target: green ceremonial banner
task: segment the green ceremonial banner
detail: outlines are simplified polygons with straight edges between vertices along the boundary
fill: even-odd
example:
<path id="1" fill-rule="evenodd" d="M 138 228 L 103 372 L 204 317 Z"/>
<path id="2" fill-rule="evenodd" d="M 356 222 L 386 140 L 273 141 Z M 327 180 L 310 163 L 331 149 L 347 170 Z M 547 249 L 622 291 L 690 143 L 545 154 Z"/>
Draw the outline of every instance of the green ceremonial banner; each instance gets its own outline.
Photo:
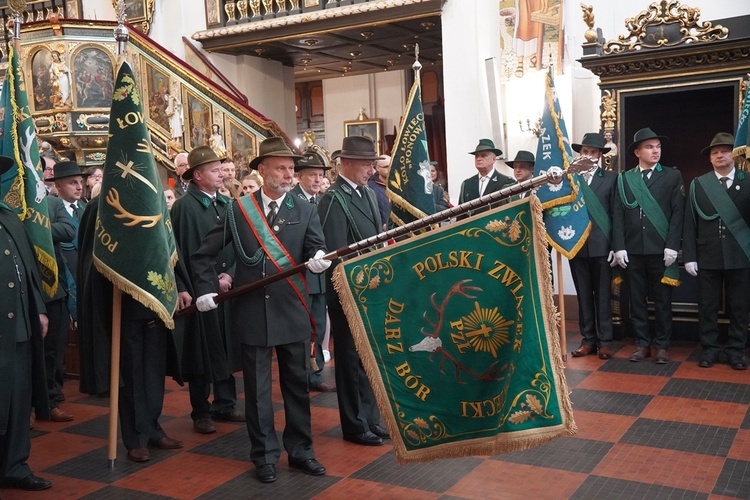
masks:
<path id="1" fill-rule="evenodd" d="M 110 115 L 109 137 L 101 191 L 94 249 L 94 260 L 96 268 L 120 289 L 156 313 L 169 328 L 174 328 L 173 315 L 177 305 L 177 292 L 173 268 L 177 260 L 175 241 L 159 175 L 157 171 L 147 128 L 145 123 L 140 91 L 128 62 L 123 62 L 118 72 Z"/>
<path id="2" fill-rule="evenodd" d="M 405 113 L 393 147 L 391 168 L 386 186 L 386 193 L 391 202 L 390 217 L 397 227 L 435 213 L 435 204 L 432 192 L 433 188 L 431 177 L 420 85 L 417 80 L 413 85 L 407 101 Z"/>
<path id="3" fill-rule="evenodd" d="M 537 197 L 528 197 L 492 211 L 349 260 L 336 268 L 333 278 L 363 362 L 401 463 L 474 455 L 488 455 L 526 449 L 576 431 L 562 361 L 541 206 Z"/>
<path id="4" fill-rule="evenodd" d="M 0 145 L 0 154 L 15 159 L 15 167 L 2 176 L 2 193 L 5 193 L 3 201 L 16 210 L 24 224 L 25 230 L 34 248 L 38 263 L 44 292 L 50 298 L 54 296 L 58 286 L 58 271 L 54 251 L 42 166 L 40 162 L 36 132 L 29 108 L 25 82 L 17 53 L 9 43 L 9 61 L 2 93 L 2 127 Z"/>

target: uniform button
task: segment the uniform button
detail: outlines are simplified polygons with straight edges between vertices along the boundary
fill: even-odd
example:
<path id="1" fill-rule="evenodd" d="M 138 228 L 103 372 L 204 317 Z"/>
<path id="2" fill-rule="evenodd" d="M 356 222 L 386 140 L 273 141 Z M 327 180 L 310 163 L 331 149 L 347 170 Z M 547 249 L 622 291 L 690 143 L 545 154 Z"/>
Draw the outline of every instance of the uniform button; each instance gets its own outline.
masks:
<path id="1" fill-rule="evenodd" d="M 222 263 L 222 268 L 226 268 L 227 266 L 227 264 L 226 263 Z"/>
<path id="2" fill-rule="evenodd" d="M 10 255 L 10 250 L 6 249 L 4 252 L 4 254 L 7 255 L 5 256 Z"/>
<path id="3" fill-rule="evenodd" d="M 14 288 L 15 284 L 14 282 L 9 282 L 8 285 L 9 288 Z"/>
<path id="4" fill-rule="evenodd" d="M 9 312 L 7 316 L 8 316 L 8 318 L 12 319 L 14 318 L 14 314 L 13 312 Z"/>
<path id="5" fill-rule="evenodd" d="M 270 299 L 270 295 L 265 295 L 266 300 L 267 299 Z"/>

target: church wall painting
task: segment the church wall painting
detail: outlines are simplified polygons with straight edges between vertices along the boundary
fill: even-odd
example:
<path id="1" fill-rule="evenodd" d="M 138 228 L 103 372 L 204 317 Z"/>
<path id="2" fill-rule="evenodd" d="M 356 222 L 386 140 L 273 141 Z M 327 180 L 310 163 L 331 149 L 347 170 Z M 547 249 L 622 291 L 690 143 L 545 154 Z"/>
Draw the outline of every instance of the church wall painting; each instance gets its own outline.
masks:
<path id="1" fill-rule="evenodd" d="M 506 79 L 521 78 L 528 74 L 547 69 L 550 63 L 554 65 L 555 73 L 562 73 L 563 44 L 562 21 L 564 0 L 500 0 L 500 9 L 502 74 Z"/>
<path id="2" fill-rule="evenodd" d="M 111 58 L 105 51 L 94 47 L 84 47 L 74 54 L 73 61 L 73 74 L 75 78 L 75 89 L 77 108 L 103 108 L 110 109 L 114 87 L 114 70 Z"/>
<path id="3" fill-rule="evenodd" d="M 186 90 L 183 102 L 183 108 L 186 114 L 188 127 L 185 132 L 188 137 L 187 141 L 191 149 L 201 146 L 208 146 L 211 135 L 211 119 L 212 115 L 211 111 L 211 107 L 209 103 L 196 95 Z"/>

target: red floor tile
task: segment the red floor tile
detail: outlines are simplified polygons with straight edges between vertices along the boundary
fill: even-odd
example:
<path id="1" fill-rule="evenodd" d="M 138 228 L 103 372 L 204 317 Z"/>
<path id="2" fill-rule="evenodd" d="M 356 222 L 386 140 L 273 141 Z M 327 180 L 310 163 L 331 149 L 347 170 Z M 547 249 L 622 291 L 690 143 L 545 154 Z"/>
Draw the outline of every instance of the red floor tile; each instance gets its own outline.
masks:
<path id="1" fill-rule="evenodd" d="M 669 380 L 669 378 L 656 376 L 642 375 L 629 375 L 625 378 L 621 373 L 605 372 L 594 372 L 584 380 L 578 384 L 576 388 L 637 394 L 641 394 L 654 395 L 659 393 L 664 386 Z"/>
<path id="2" fill-rule="evenodd" d="M 703 401 L 692 399 L 656 395 L 640 415 L 644 418 L 710 425 L 734 428 L 739 428 L 748 410 L 748 404 L 741 404 L 711 401 Z"/>
<path id="3" fill-rule="evenodd" d="M 731 458 L 750 462 L 750 430 L 739 429 L 734 440 L 732 447 L 729 452 L 728 457 Z"/>
<path id="4" fill-rule="evenodd" d="M 570 497 L 586 478 L 587 474 L 576 473 L 512 463 L 501 462 L 494 460 L 487 460 L 447 491 L 446 495 L 463 498 L 480 500 L 489 499 L 558 499 Z"/>
<path id="5" fill-rule="evenodd" d="M 578 427 L 577 438 L 611 442 L 618 442 L 637 418 L 628 416 L 616 415 L 596 412 L 574 411 L 574 419 Z"/>
<path id="6" fill-rule="evenodd" d="M 597 475 L 651 484 L 655 484 L 706 493 L 710 493 L 714 486 L 724 464 L 725 458 L 656 448 L 623 444 L 616 444 L 592 472 Z"/>
<path id="7" fill-rule="evenodd" d="M 114 483 L 115 486 L 176 498 L 191 499 L 205 493 L 231 479 L 250 470 L 252 466 L 248 463 L 189 453 L 175 453 L 175 456 L 144 469 Z"/>
<path id="8" fill-rule="evenodd" d="M 431 500 L 439 498 L 437 494 L 385 484 L 348 478 L 339 482 L 316 497 L 317 500 L 337 500 L 349 498 L 379 498 L 397 500 Z"/>

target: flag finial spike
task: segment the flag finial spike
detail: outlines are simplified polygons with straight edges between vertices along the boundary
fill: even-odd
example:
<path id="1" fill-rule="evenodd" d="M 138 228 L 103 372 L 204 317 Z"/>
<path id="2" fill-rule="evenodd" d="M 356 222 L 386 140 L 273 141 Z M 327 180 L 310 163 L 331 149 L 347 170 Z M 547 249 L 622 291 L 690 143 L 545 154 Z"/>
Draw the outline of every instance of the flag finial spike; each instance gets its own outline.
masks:
<path id="1" fill-rule="evenodd" d="M 129 31 L 125 24 L 127 20 L 127 14 L 124 0 L 118 0 L 115 10 L 116 10 L 116 17 L 119 24 L 115 27 L 114 34 L 115 39 L 117 42 L 117 54 L 120 56 L 124 56 L 126 51 L 126 45 L 129 38 Z"/>
<path id="2" fill-rule="evenodd" d="M 419 61 L 419 45 L 417 42 L 414 49 L 415 51 L 415 61 L 412 66 L 413 71 L 414 69 L 415 75 L 415 80 L 418 81 L 420 80 L 420 70 L 422 69 L 422 65 Z"/>

